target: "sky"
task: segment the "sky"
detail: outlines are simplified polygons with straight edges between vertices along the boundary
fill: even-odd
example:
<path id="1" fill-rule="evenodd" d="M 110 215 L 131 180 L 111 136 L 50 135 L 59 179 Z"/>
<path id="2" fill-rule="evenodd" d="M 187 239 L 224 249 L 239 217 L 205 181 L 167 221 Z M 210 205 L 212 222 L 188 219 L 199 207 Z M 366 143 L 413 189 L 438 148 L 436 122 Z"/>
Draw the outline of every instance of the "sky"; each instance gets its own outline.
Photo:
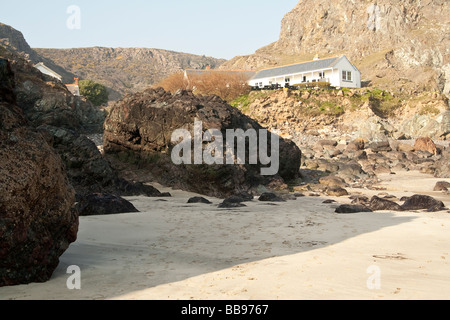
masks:
<path id="1" fill-rule="evenodd" d="M 227 59 L 241 55 L 252 54 L 258 49 L 278 40 L 282 17 L 294 8 L 299 0 L 157 0 L 129 0 L 125 1 L 107 0 L 22 0 L 4 0 L 0 7 L 0 21 L 22 32 L 29 45 L 33 48 L 71 48 L 101 46 L 118 48 L 141 47 L 163 49 Z"/>

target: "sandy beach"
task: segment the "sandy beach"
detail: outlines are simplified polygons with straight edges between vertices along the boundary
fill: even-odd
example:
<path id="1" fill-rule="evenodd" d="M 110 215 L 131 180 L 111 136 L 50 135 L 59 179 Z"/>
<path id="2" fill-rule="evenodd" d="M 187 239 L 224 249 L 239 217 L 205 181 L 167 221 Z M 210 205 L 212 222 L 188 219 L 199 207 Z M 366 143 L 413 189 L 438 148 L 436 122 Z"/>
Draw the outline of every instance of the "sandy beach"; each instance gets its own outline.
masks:
<path id="1" fill-rule="evenodd" d="M 81 217 L 78 238 L 60 258 L 60 263 L 49 282 L 0 288 L 0 299 L 46 299 L 91 300 L 95 299 L 206 300 L 235 300 L 366 299 L 450 299 L 450 214 L 448 210 L 434 213 L 416 212 L 380 212 L 337 215 L 334 211 L 338 203 L 324 204 L 322 197 L 302 197 L 282 203 L 265 203 L 255 200 L 238 209 L 217 209 L 220 199 L 208 198 L 214 204 L 187 204 L 187 200 L 195 194 L 169 189 L 155 184 L 162 191 L 171 191 L 173 198 L 128 197 L 141 213 L 101 216 Z M 450 195 L 432 191 L 436 181 L 450 181 L 415 172 L 405 172 L 400 174 L 383 176 L 380 186 L 385 187 L 384 191 L 348 189 L 351 194 L 361 193 L 369 196 L 384 192 L 402 197 L 418 193 L 430 195 L 442 201 L 450 209 Z M 73 265 L 79 266 L 81 273 L 81 289 L 68 290 L 67 281 L 71 275 L 66 270 Z M 341 204 L 350 202 L 349 197 L 329 198 Z"/>

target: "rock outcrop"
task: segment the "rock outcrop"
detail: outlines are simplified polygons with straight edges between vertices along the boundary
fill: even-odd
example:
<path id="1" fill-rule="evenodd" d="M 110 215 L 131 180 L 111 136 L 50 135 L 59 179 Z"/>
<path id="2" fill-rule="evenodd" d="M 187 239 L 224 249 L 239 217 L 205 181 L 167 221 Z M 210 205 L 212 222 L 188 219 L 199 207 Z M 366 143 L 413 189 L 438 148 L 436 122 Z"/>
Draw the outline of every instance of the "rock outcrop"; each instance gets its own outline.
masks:
<path id="1" fill-rule="evenodd" d="M 272 176 L 265 176 L 261 175 L 262 164 L 254 165 L 247 164 L 232 165 L 218 164 L 210 165 L 204 164 L 187 164 L 175 165 L 171 159 L 171 152 L 176 144 L 171 142 L 172 133 L 178 129 L 185 129 L 193 135 L 195 120 L 201 121 L 203 131 L 210 129 L 217 129 L 225 140 L 227 129 L 241 129 L 245 132 L 249 129 L 259 130 L 263 128 L 254 120 L 246 116 L 216 96 L 203 97 L 195 96 L 191 92 L 181 91 L 173 95 L 160 88 L 147 90 L 137 94 L 127 96 L 113 107 L 105 122 L 104 149 L 107 156 L 115 155 L 123 160 L 146 167 L 156 181 L 164 185 L 171 186 L 211 196 L 225 197 L 243 191 L 255 190 L 260 185 L 276 187 L 283 186 L 286 181 L 296 179 L 299 171 L 301 152 L 292 141 L 279 138 L 279 174 Z M 208 146 L 204 142 L 203 149 Z"/>
<path id="2" fill-rule="evenodd" d="M 0 58 L 0 247 L 0 286 L 47 281 L 58 264 L 60 256 L 76 238 L 78 227 L 78 215 L 73 206 L 75 201 L 75 193 L 66 176 L 64 166 L 59 156 L 47 143 L 41 133 L 30 126 L 21 109 L 17 106 L 14 91 L 14 77 L 8 61 Z"/>

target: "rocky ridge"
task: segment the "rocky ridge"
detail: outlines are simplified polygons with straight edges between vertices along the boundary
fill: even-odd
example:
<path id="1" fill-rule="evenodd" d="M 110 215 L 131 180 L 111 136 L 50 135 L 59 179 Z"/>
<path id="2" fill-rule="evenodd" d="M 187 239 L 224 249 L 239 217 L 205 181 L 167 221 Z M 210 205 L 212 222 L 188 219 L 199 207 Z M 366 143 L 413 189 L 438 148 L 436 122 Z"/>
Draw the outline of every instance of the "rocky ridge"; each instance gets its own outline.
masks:
<path id="1" fill-rule="evenodd" d="M 117 100 L 127 93 L 135 93 L 146 89 L 166 77 L 172 74 L 188 68 L 202 69 L 208 65 L 214 68 L 225 62 L 225 60 L 202 56 L 159 49 L 141 48 L 116 48 L 95 47 L 91 48 L 61 49 L 34 49 L 36 52 L 60 65 L 65 69 L 77 75 L 82 79 L 88 79 L 101 83 L 107 87 L 110 93 L 109 100 Z"/>

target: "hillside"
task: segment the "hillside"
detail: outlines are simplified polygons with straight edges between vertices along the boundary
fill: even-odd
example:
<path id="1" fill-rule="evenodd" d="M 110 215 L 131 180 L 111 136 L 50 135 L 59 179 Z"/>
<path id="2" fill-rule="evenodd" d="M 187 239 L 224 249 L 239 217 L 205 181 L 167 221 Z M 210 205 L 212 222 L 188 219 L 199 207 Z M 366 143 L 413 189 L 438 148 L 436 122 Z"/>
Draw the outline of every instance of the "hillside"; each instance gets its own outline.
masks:
<path id="1" fill-rule="evenodd" d="M 0 22 L 0 47 L 5 47 L 8 51 L 18 55 L 34 64 L 41 62 L 44 62 L 44 64 L 62 76 L 62 81 L 65 83 L 73 83 L 74 74 L 67 71 L 63 68 L 47 58 L 42 56 L 30 47 L 26 40 L 21 32 L 8 25 L 6 25 Z"/>
<path id="2" fill-rule="evenodd" d="M 201 56 L 158 49 L 138 48 L 117 48 L 93 47 L 91 48 L 63 49 L 35 49 L 35 51 L 41 55 L 50 59 L 64 68 L 80 77 L 80 79 L 89 79 L 102 83 L 110 89 L 110 100 L 116 100 L 126 93 L 134 93 L 145 89 L 171 74 L 187 68 L 203 68 L 208 65 L 212 67 L 217 67 L 225 61 L 209 57 Z"/>
<path id="3" fill-rule="evenodd" d="M 345 55 L 360 69 L 365 85 L 402 92 L 429 91 L 437 90 L 448 95 L 450 90 L 450 22 L 450 3 L 445 0 L 412 1 L 406 0 L 379 0 L 375 5 L 373 1 L 317 0 L 301 0 L 293 10 L 285 15 L 282 21 L 279 40 L 258 50 L 252 55 L 236 57 L 224 64 L 221 68 L 238 68 L 256 70 L 266 67 L 299 62 L 312 59 L 317 53 L 321 58 L 339 55 Z"/>

